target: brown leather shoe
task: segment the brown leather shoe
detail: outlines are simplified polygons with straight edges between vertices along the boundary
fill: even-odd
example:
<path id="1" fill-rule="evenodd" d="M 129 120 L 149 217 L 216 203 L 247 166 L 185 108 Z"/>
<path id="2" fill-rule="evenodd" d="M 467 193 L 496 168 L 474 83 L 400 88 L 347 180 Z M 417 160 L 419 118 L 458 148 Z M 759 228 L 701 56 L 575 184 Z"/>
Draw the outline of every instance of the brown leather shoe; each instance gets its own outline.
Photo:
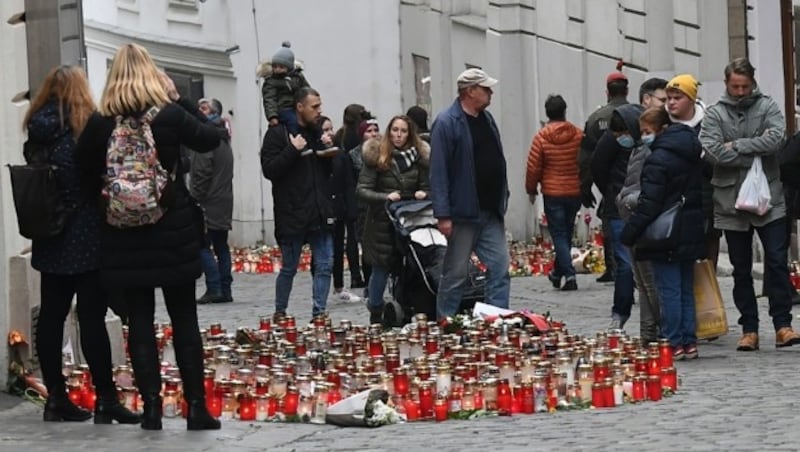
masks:
<path id="1" fill-rule="evenodd" d="M 739 341 L 737 345 L 737 351 L 755 351 L 759 349 L 759 338 L 757 333 L 752 332 L 750 333 L 744 333 L 742 337 Z"/>
<path id="2" fill-rule="evenodd" d="M 786 347 L 794 345 L 800 343 L 800 335 L 796 332 L 790 327 L 784 327 L 779 329 L 776 333 L 776 347 Z"/>

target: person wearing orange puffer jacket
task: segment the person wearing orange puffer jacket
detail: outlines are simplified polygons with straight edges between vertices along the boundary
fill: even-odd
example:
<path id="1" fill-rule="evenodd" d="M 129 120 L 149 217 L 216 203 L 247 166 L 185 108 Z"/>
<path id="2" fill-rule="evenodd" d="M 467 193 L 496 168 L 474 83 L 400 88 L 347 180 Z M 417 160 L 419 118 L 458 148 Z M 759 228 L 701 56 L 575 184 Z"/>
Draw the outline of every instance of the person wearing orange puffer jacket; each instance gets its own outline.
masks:
<path id="1" fill-rule="evenodd" d="M 565 119 L 567 105 L 561 95 L 549 95 L 545 103 L 545 109 L 549 122 L 534 136 L 528 158 L 525 185 L 531 204 L 535 202 L 539 185 L 544 196 L 544 208 L 556 255 L 554 268 L 548 277 L 554 287 L 565 291 L 578 290 L 571 255 L 571 241 L 574 229 L 575 218 L 581 204 L 581 197 L 578 162 L 578 154 L 583 134 L 582 130 Z M 565 283 L 561 287 L 562 277 Z"/>

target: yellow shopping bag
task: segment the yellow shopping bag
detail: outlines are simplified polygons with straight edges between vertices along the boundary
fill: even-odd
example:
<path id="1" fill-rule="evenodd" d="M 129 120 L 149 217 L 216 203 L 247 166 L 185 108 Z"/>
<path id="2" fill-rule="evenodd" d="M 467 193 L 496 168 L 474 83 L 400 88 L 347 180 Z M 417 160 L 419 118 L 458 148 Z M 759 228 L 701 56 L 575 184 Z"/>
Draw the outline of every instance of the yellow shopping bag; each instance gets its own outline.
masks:
<path id="1" fill-rule="evenodd" d="M 717 279 L 714 270 L 712 262 L 708 260 L 696 261 L 694 267 L 694 290 L 696 309 L 696 335 L 699 340 L 718 337 L 728 333 L 728 325 L 726 312 Z"/>

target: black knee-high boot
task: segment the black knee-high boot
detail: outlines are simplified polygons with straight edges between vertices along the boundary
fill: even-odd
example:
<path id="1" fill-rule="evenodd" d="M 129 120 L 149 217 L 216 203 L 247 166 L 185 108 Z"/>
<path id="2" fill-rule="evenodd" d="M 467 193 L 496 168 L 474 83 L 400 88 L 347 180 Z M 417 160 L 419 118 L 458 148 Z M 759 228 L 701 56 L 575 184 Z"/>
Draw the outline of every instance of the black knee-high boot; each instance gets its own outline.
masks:
<path id="1" fill-rule="evenodd" d="M 179 367 L 183 385 L 184 396 L 188 405 L 187 430 L 213 430 L 221 428 L 221 423 L 209 414 L 206 405 L 203 381 L 203 373 L 204 369 L 202 345 L 198 342 L 197 344 L 175 344 L 176 361 Z"/>
<path id="2" fill-rule="evenodd" d="M 160 369 L 157 349 L 147 344 L 137 344 L 128 346 L 136 382 L 144 404 L 144 408 L 141 423 L 141 428 L 147 430 L 162 430 L 162 400 L 160 395 L 161 389 L 161 382 Z"/>

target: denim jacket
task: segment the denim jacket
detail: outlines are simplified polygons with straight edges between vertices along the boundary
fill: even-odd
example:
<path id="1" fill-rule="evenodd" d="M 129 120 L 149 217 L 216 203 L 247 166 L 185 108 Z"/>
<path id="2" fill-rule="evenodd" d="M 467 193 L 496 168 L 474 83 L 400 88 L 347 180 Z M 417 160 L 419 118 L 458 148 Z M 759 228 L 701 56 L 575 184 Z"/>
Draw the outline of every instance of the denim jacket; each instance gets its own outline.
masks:
<path id="1" fill-rule="evenodd" d="M 435 217 L 464 221 L 479 221 L 480 210 L 477 192 L 472 138 L 467 119 L 458 99 L 452 105 L 438 115 L 432 126 L 431 139 L 431 155 L 430 182 L 433 207 Z M 502 219 L 507 209 L 508 199 L 508 188 L 506 162 L 503 156 L 503 183 L 505 195 L 497 206 L 496 212 Z M 494 133 L 502 154 L 502 145 L 498 128 L 491 113 L 484 111 Z"/>

